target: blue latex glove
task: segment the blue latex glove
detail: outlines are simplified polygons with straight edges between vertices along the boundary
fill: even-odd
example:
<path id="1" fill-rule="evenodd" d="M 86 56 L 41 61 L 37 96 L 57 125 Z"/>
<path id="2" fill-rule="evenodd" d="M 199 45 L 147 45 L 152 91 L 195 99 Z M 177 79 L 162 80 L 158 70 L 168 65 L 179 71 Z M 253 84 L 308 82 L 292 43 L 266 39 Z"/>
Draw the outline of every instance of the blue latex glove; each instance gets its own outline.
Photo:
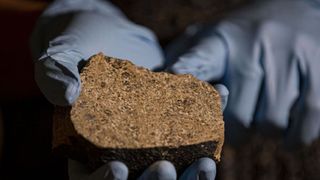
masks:
<path id="1" fill-rule="evenodd" d="M 270 134 L 278 132 L 286 137 L 285 140 L 291 144 L 303 143 L 309 144 L 320 135 L 320 81 L 319 77 L 320 63 L 320 1 L 304 0 L 274 0 L 270 1 L 258 1 L 247 7 L 234 13 L 216 25 L 190 27 L 182 37 L 168 47 L 167 56 L 171 62 L 176 60 L 177 62 L 171 66 L 171 70 L 176 73 L 190 73 L 203 80 L 224 83 L 230 91 L 228 104 L 224 113 L 226 124 L 226 135 L 230 143 L 237 138 L 242 128 L 255 127 L 258 131 Z"/>
<path id="2" fill-rule="evenodd" d="M 102 51 L 106 55 L 123 59 L 128 59 L 137 65 L 143 66 L 150 69 L 153 69 L 163 64 L 163 57 L 162 52 L 154 35 L 151 31 L 129 21 L 117 8 L 107 1 L 93 0 L 57 0 L 45 11 L 39 20 L 32 37 L 32 49 L 35 62 L 35 78 L 38 85 L 43 93 L 50 102 L 57 105 L 69 105 L 74 102 L 79 95 L 80 91 L 79 66 L 83 65 L 83 61 L 87 60 L 91 56 Z"/>

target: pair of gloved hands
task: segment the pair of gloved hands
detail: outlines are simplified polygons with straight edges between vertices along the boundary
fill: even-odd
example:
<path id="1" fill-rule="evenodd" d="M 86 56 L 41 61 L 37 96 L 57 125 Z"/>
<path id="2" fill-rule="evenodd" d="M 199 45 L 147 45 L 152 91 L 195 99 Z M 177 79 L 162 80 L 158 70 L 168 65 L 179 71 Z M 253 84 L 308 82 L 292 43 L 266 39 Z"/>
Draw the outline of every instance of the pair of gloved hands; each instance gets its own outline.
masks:
<path id="1" fill-rule="evenodd" d="M 269 134 L 280 133 L 289 144 L 310 143 L 319 136 L 320 128 L 320 81 L 317 77 L 320 66 L 320 0 L 282 0 L 258 1 L 247 7 L 232 14 L 220 23 L 213 25 L 195 25 L 187 29 L 185 34 L 169 45 L 163 54 L 154 35 L 147 29 L 131 22 L 115 7 L 107 1 L 93 0 L 56 0 L 44 13 L 40 19 L 34 33 L 32 44 L 35 63 L 35 78 L 40 88 L 45 95 L 53 104 L 66 105 L 73 103 L 80 93 L 79 69 L 88 58 L 98 52 L 103 52 L 109 56 L 132 60 L 135 64 L 153 69 L 167 63 L 169 70 L 175 73 L 190 73 L 202 80 L 225 84 L 230 92 L 228 98 L 228 90 L 223 86 L 216 86 L 222 97 L 223 105 L 228 100 L 228 104 L 224 112 L 225 117 L 227 141 L 239 143 L 244 129 L 251 126 L 262 132 Z M 82 165 L 70 160 L 69 167 L 70 178 L 80 179 L 81 173 L 83 178 L 112 179 L 126 179 L 128 171 L 125 165 L 118 161 L 108 163 L 91 175 L 86 174 L 86 171 Z M 215 164 L 211 159 L 205 158 L 197 161 L 186 170 L 180 179 L 215 179 Z M 142 175 L 140 179 L 175 179 L 176 175 L 173 165 L 166 161 L 160 161 L 150 166 Z"/>

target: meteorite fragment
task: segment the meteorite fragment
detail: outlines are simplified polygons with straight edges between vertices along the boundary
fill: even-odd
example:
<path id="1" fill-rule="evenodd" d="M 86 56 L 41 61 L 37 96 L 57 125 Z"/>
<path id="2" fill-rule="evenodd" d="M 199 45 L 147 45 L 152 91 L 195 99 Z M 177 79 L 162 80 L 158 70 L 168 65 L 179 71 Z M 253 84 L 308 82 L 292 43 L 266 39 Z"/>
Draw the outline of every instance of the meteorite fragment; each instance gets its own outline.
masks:
<path id="1" fill-rule="evenodd" d="M 91 58 L 81 72 L 82 91 L 76 102 L 70 107 L 57 107 L 54 116 L 53 147 L 55 152 L 62 153 L 68 157 L 85 163 L 94 170 L 110 160 L 120 160 L 128 165 L 130 172 L 130 177 L 135 177 L 155 161 L 164 159 L 171 161 L 179 172 L 195 160 L 201 157 L 209 157 L 219 161 L 224 138 L 224 127 L 219 94 L 210 84 L 199 80 L 191 75 L 175 75 L 164 72 L 152 72 L 147 69 L 137 66 L 126 60 L 121 60 L 98 54 Z"/>

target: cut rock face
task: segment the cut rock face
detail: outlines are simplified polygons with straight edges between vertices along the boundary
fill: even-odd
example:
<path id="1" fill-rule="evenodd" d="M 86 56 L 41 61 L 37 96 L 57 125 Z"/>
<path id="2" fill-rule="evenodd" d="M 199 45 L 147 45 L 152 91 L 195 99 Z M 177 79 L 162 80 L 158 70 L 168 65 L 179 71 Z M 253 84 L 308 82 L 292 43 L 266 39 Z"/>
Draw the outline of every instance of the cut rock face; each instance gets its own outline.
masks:
<path id="1" fill-rule="evenodd" d="M 136 176 L 155 161 L 164 159 L 173 162 L 178 172 L 200 157 L 210 157 L 219 162 L 221 149 L 224 141 L 224 126 L 219 95 L 215 89 L 207 83 L 196 79 L 191 75 L 175 75 L 163 72 L 156 73 L 135 65 L 128 61 L 107 57 L 100 53 L 91 58 L 80 74 L 82 83 L 82 90 L 79 97 L 72 107 L 65 108 L 57 107 L 54 117 L 54 124 L 53 147 L 56 152 L 62 153 L 68 157 L 84 162 L 94 169 L 111 160 L 119 160 L 125 163 L 129 168 L 131 177 Z"/>

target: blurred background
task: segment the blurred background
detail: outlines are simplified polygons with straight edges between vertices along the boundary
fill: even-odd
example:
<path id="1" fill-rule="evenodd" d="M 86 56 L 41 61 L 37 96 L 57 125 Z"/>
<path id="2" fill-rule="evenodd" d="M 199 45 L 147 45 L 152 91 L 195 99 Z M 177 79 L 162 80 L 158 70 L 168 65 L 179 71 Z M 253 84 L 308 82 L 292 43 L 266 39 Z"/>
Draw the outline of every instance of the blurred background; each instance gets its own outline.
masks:
<path id="1" fill-rule="evenodd" d="M 0 0 L 0 16 L 1 22 L 0 37 L 0 130 L 0 148 L 2 145 L 1 158 L 0 179 L 19 179 L 23 178 L 40 179 L 67 179 L 66 159 L 54 156 L 51 152 L 51 143 L 52 115 L 54 107 L 44 98 L 37 87 L 33 78 L 33 65 L 30 54 L 29 45 L 30 35 L 38 17 L 50 1 L 40 0 Z M 312 146 L 290 151 L 285 150 L 279 140 L 271 139 L 261 136 L 253 130 L 249 130 L 250 135 L 246 143 L 236 148 L 225 144 L 222 160 L 218 165 L 218 179 L 225 180 L 245 179 L 249 180 L 296 179 L 320 179 L 320 142 L 315 142 Z M 112 0 L 112 2 L 120 7 L 130 19 L 139 24 L 145 25 L 154 31 L 158 36 L 160 43 L 164 46 L 185 29 L 189 24 L 215 21 L 221 18 L 230 11 L 246 4 L 250 0 Z"/>

